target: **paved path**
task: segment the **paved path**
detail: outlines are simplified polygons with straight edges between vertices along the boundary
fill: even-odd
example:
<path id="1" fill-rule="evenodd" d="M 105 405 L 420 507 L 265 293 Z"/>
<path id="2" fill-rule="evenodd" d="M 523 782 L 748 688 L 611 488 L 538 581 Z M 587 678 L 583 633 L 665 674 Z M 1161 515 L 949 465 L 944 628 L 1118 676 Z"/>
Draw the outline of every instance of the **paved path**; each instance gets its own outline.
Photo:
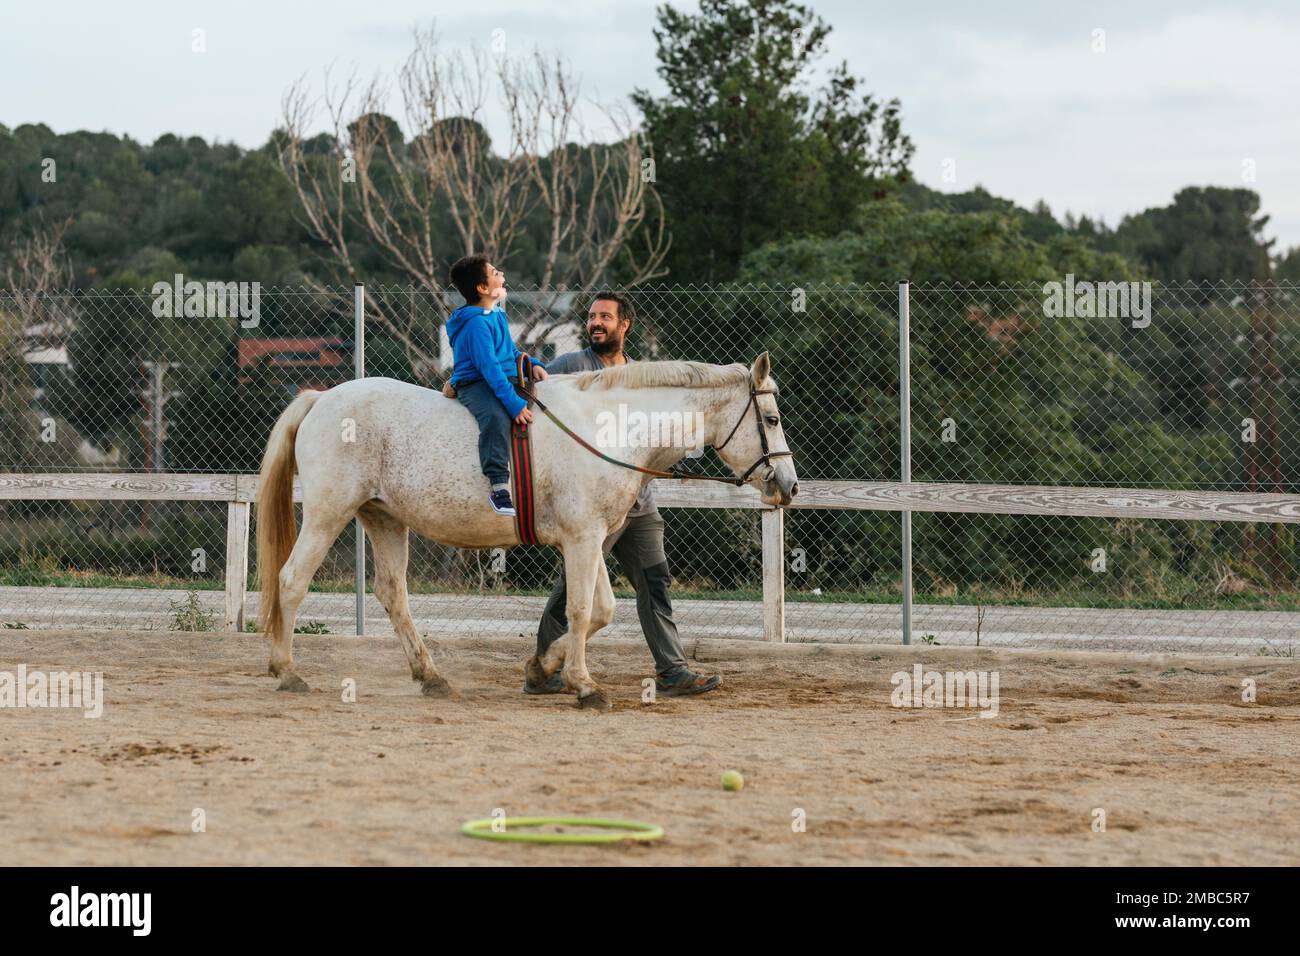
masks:
<path id="1" fill-rule="evenodd" d="M 980 645 L 1109 650 L 1205 652 L 1256 655 L 1263 651 L 1293 657 L 1300 644 L 1300 613 L 1272 611 L 1190 611 L 1011 607 L 988 607 L 980 632 Z M 155 589 L 0 587 L 0 623 L 21 622 L 30 627 L 109 627 L 139 629 L 169 629 L 182 592 Z M 487 637 L 505 634 L 533 634 L 545 600 L 540 596 L 476 595 L 412 595 L 410 604 L 419 629 L 432 637 Z M 789 602 L 786 606 L 787 637 L 791 642 L 892 643 L 900 642 L 901 612 L 897 605 Z M 674 600 L 678 622 L 684 637 L 760 640 L 762 631 L 761 604 L 751 601 L 687 600 Z M 941 645 L 974 645 L 976 610 L 971 606 L 917 605 L 912 616 L 915 642 L 930 634 Z M 332 634 L 352 633 L 355 608 L 351 594 L 311 593 L 304 603 L 299 622 L 322 622 Z M 632 600 L 621 599 L 610 637 L 640 638 Z M 367 629 L 376 634 L 392 633 L 385 614 L 372 595 L 367 599 Z M 223 598 L 220 591 L 197 592 L 201 603 L 220 622 Z M 256 619 L 258 594 L 249 595 L 249 620 Z"/>

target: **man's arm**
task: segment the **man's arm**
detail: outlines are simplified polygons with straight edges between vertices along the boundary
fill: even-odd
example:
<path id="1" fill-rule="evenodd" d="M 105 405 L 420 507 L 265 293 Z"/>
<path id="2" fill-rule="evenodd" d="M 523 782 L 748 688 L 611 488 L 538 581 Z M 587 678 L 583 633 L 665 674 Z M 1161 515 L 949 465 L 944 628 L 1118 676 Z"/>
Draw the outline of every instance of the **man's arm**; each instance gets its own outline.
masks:
<path id="1" fill-rule="evenodd" d="M 579 364 L 579 353 L 570 352 L 552 359 L 545 367 L 550 374 L 568 374 L 583 370 Z"/>

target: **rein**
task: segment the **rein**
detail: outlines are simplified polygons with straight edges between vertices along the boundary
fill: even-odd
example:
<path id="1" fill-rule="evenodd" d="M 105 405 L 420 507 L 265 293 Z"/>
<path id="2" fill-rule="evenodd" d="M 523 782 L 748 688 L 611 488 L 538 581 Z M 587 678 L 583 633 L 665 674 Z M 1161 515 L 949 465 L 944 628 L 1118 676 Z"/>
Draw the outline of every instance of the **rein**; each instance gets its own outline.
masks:
<path id="1" fill-rule="evenodd" d="M 760 465 L 769 466 L 771 458 L 793 456 L 791 451 L 775 452 L 770 451 L 765 427 L 757 401 L 757 395 L 775 394 L 775 389 L 758 389 L 751 384 L 749 398 L 746 407 L 722 444 L 714 447 L 719 450 L 725 447 L 735 435 L 749 408 L 753 407 L 763 454 L 739 478 L 728 478 L 692 472 L 666 471 L 636 465 L 617 459 L 602 452 L 563 423 L 544 403 L 528 390 L 522 396 L 534 403 L 558 427 L 582 447 L 608 463 L 658 478 L 715 481 L 741 487 Z"/>

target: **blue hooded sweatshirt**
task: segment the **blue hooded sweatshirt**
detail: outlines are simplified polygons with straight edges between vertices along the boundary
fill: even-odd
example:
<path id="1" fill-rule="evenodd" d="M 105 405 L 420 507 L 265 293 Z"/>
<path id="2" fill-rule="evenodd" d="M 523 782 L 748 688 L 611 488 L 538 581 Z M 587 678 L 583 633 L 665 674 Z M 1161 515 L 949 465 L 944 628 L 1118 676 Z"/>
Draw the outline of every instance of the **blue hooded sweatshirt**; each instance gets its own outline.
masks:
<path id="1" fill-rule="evenodd" d="M 505 311 L 500 306 L 489 311 L 477 306 L 466 305 L 454 310 L 447 323 L 447 333 L 455 356 L 451 381 L 453 387 L 479 380 L 485 380 L 513 419 L 526 407 L 526 402 L 516 394 L 512 382 L 516 375 L 518 349 L 512 340 Z M 534 365 L 543 364 L 529 357 Z"/>

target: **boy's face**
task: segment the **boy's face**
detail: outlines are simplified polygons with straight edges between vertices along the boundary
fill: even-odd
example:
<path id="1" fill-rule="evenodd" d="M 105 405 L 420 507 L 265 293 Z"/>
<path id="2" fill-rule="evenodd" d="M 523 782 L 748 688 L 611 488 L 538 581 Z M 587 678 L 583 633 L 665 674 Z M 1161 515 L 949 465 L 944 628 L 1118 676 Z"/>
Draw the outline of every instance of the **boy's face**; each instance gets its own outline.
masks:
<path id="1" fill-rule="evenodd" d="M 589 308 L 587 331 L 593 350 L 599 354 L 615 354 L 622 350 L 627 329 L 629 323 L 619 318 L 619 304 L 613 300 L 596 299 Z"/>
<path id="2" fill-rule="evenodd" d="M 495 298 L 498 289 L 504 289 L 505 281 L 504 273 L 495 267 L 490 261 L 485 267 L 486 281 L 478 284 L 478 289 L 486 298 Z"/>

